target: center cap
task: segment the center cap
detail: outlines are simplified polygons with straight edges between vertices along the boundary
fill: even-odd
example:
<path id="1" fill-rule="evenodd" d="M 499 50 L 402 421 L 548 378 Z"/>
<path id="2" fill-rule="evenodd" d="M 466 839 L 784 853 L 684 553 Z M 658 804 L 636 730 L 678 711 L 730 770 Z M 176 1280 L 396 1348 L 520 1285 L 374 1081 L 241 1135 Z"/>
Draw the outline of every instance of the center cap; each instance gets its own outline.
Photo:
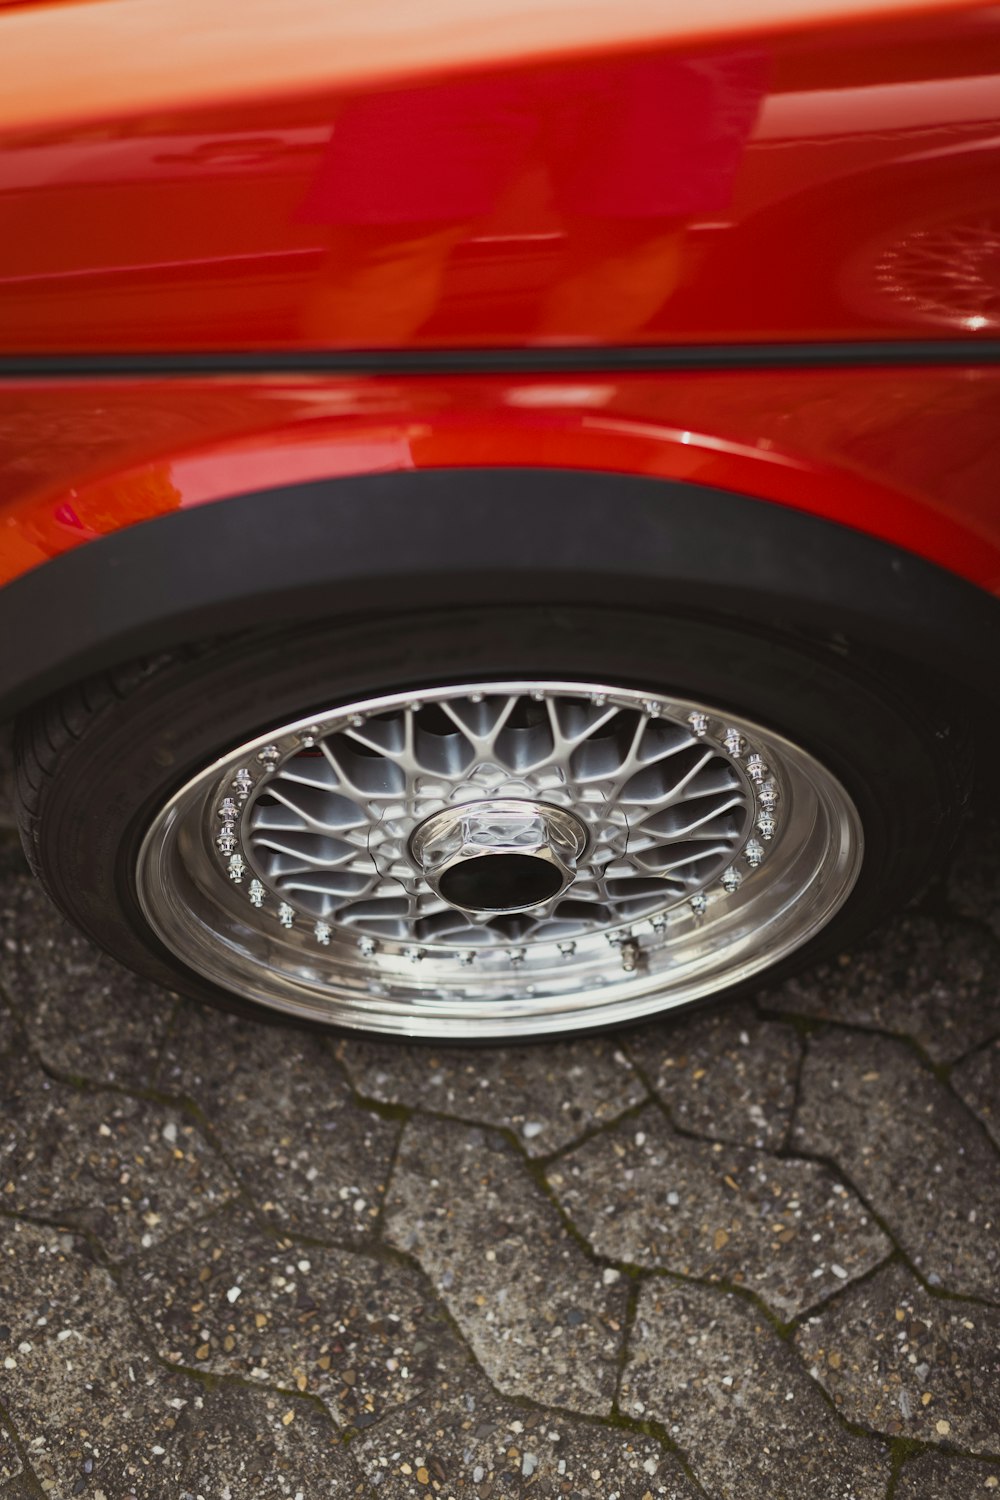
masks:
<path id="1" fill-rule="evenodd" d="M 464 803 L 433 814 L 416 829 L 410 840 L 410 857 L 426 881 L 447 903 L 465 912 L 490 914 L 525 911 L 552 901 L 571 884 L 588 839 L 583 824 L 564 809 L 526 800 L 500 799 Z"/>

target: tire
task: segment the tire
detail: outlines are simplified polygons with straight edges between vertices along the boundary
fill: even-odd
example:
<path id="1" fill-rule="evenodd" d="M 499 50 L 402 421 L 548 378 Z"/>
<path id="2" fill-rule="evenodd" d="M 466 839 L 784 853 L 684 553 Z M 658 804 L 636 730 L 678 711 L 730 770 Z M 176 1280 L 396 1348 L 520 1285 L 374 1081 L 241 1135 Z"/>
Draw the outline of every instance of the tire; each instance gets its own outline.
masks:
<path id="1" fill-rule="evenodd" d="M 467 609 L 331 622 L 204 643 L 93 679 L 54 697 L 19 722 L 16 745 L 22 835 L 29 860 L 66 916 L 127 966 L 167 987 L 258 1017 L 453 1041 L 526 1038 L 613 1026 L 782 975 L 851 941 L 908 900 L 937 867 L 957 831 L 970 782 L 969 755 L 950 721 L 947 690 L 853 645 L 730 620 L 540 605 L 487 613 Z M 507 713 L 507 739 L 474 740 L 472 718 Z M 531 879 L 498 897 L 495 876 L 506 868 Z M 470 801 L 486 810 L 487 835 L 465 817 Z M 405 735 L 417 769 L 401 771 Z M 604 791 L 629 773 L 617 801 Z"/>

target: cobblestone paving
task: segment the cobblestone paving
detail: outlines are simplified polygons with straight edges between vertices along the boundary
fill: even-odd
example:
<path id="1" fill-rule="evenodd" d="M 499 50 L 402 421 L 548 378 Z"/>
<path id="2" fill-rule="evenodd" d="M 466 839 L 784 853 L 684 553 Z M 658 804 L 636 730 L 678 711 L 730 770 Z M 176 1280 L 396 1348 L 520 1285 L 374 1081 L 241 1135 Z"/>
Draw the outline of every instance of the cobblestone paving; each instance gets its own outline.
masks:
<path id="1" fill-rule="evenodd" d="M 0 841 L 0 1500 L 242 1500 L 562 1497 L 571 1500 L 975 1500 L 1000 1490 L 1000 828 L 984 826 L 948 880 L 859 950 L 776 988 L 613 1036 L 530 1048 L 465 1049 L 399 1046 L 247 1024 L 155 991 L 71 933 L 27 874 L 12 836 Z"/>

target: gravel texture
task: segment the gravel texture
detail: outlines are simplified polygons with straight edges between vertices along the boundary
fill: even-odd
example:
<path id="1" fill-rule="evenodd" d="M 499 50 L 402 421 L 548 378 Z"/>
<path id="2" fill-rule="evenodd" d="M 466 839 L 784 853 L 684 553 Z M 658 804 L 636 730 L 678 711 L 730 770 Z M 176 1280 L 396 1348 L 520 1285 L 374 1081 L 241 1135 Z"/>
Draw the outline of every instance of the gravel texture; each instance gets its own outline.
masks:
<path id="1" fill-rule="evenodd" d="M 482 1378 L 467 1383 L 458 1394 L 432 1407 L 412 1406 L 393 1414 L 352 1450 L 380 1494 L 394 1500 L 427 1495 L 428 1488 L 451 1500 L 472 1494 L 485 1500 L 513 1494 L 574 1496 L 584 1500 L 700 1500 L 700 1492 L 685 1474 L 678 1459 L 654 1438 L 530 1407 L 518 1406 L 498 1396 Z"/>
<path id="2" fill-rule="evenodd" d="M 176 1468 L 176 1429 L 183 1406 L 201 1394 L 194 1382 L 161 1366 L 146 1349 L 138 1324 L 107 1271 L 94 1264 L 68 1236 L 45 1227 L 8 1221 L 0 1227 L 0 1274 L 5 1292 L 0 1350 L 0 1397 L 26 1447 L 35 1476 L 58 1497 L 102 1491 L 110 1498 L 140 1491 L 164 1494 Z"/>
<path id="3" fill-rule="evenodd" d="M 961 1459 L 949 1459 L 938 1454 L 928 1453 L 914 1458 L 904 1466 L 892 1500 L 991 1500 L 1000 1490 L 1000 1463 L 989 1464 Z"/>
<path id="4" fill-rule="evenodd" d="M 849 1279 L 869 1271 L 890 1253 L 893 1247 L 854 1195 L 823 1167 L 809 1162 L 783 1159 L 729 1145 L 695 1141 L 676 1135 L 657 1110 L 649 1110 L 560 1160 L 548 1173 L 548 1182 L 569 1217 L 600 1256 L 646 1268 L 658 1268 L 699 1280 L 724 1281 L 754 1291 L 783 1318 L 791 1318 L 824 1299 Z"/>
<path id="5" fill-rule="evenodd" d="M 995 1144 L 1000 1148 L 1000 1039 L 965 1059 L 953 1071 L 951 1077 L 952 1085 L 963 1100 L 980 1118 Z"/>
<path id="6" fill-rule="evenodd" d="M 24 867 L 18 846 L 9 837 L 0 864 L 0 979 L 33 1051 L 46 1068 L 75 1080 L 137 1088 L 151 1084 L 158 1054 L 176 1003 L 175 997 L 128 973 L 68 925 Z"/>
<path id="7" fill-rule="evenodd" d="M 625 1046 L 678 1127 L 703 1136 L 758 1147 L 779 1148 L 784 1142 L 789 1128 L 802 1044 L 791 1026 L 761 1019 L 749 1004 L 731 1003 L 684 1015 L 632 1032 Z"/>
<path id="8" fill-rule="evenodd" d="M 642 1288 L 622 1384 L 622 1408 L 629 1413 L 658 1420 L 687 1453 L 696 1475 L 710 1494 L 732 1500 L 884 1500 L 889 1471 L 888 1455 L 882 1443 L 846 1432 L 791 1349 L 757 1309 L 733 1295 L 662 1280 Z"/>
<path id="9" fill-rule="evenodd" d="M 250 1391 L 239 1385 L 222 1385 L 189 1401 L 177 1424 L 177 1480 L 172 1494 L 182 1500 L 214 1500 L 264 1494 L 289 1500 L 315 1494 L 335 1500 L 363 1497 L 372 1500 L 372 1492 L 328 1418 L 321 1411 L 272 1391 Z"/>
<path id="10" fill-rule="evenodd" d="M 955 1096 L 904 1043 L 862 1033 L 827 1032 L 811 1041 L 803 1071 L 795 1147 L 830 1158 L 877 1210 L 915 1266 L 934 1286 L 1000 1301 L 1000 1159 L 978 1127 L 970 1129 L 969 1115 Z"/>
<path id="11" fill-rule="evenodd" d="M 611 1285 L 564 1228 L 555 1209 L 536 1188 L 514 1151 L 500 1135 L 447 1122 L 425 1121 L 406 1127 L 386 1216 L 389 1241 L 419 1260 L 489 1376 L 500 1390 L 585 1413 L 609 1413 L 623 1344 L 626 1289 L 617 1278 Z"/>
<path id="12" fill-rule="evenodd" d="M 494 1048 L 486 1049 L 432 1048 L 377 1043 L 351 1039 L 340 1044 L 336 1052 L 359 1093 L 378 1101 L 437 1112 L 513 1131 L 530 1157 L 549 1155 L 646 1099 L 646 1090 L 623 1051 L 613 1040 L 598 1039 L 557 1043 L 538 1048 Z"/>
<path id="13" fill-rule="evenodd" d="M 234 1179 L 188 1118 L 166 1105 L 104 1092 L 84 1093 L 34 1075 L 23 1093 L 15 1075 L 4 1085 L 0 1068 L 0 1120 L 9 1119 L 8 1110 L 16 1099 L 19 1117 L 8 1140 L 20 1137 L 5 1191 L 7 1206 L 93 1232 L 112 1256 L 121 1257 L 146 1249 L 214 1209 L 236 1190 Z M 16 1074 L 9 1057 L 5 1069 Z"/>
<path id="14" fill-rule="evenodd" d="M 0 834 L 0 1500 L 386 1500 L 430 1496 L 448 1500 L 985 1500 L 1000 1488 L 1000 1019 L 1000 840 L 987 827 L 935 904 L 907 914 L 855 953 L 779 987 L 610 1036 L 524 1048 L 435 1049 L 330 1037 L 239 1021 L 153 991 L 71 933 L 27 874 L 15 840 Z"/>
<path id="15" fill-rule="evenodd" d="M 1000 1032 L 1000 955 L 996 941 L 977 925 L 910 914 L 887 926 L 868 947 L 761 996 L 764 1007 L 898 1035 L 914 1040 L 934 1062 L 948 1063 Z"/>
<path id="16" fill-rule="evenodd" d="M 251 1024 L 186 1002 L 166 1045 L 159 1075 L 160 1086 L 191 1102 L 208 1123 L 226 1157 L 253 1196 L 260 1211 L 276 1223 L 306 1233 L 364 1239 L 372 1233 L 378 1220 L 399 1126 L 356 1104 L 329 1046 L 318 1037 L 277 1026 Z"/>
<path id="17" fill-rule="evenodd" d="M 932 1297 L 903 1266 L 895 1264 L 831 1302 L 821 1315 L 809 1318 L 796 1335 L 796 1344 L 814 1376 L 849 1420 L 880 1432 L 987 1453 L 1000 1452 L 1000 1312 L 973 1302 Z"/>
<path id="18" fill-rule="evenodd" d="M 384 1411 L 435 1391 L 459 1388 L 473 1367 L 465 1349 L 421 1277 L 409 1267 L 342 1248 L 278 1242 L 260 1230 L 249 1216 L 236 1210 L 176 1238 L 129 1271 L 125 1284 L 136 1312 L 150 1330 L 160 1356 L 169 1363 L 317 1396 L 342 1427 L 366 1427 Z"/>

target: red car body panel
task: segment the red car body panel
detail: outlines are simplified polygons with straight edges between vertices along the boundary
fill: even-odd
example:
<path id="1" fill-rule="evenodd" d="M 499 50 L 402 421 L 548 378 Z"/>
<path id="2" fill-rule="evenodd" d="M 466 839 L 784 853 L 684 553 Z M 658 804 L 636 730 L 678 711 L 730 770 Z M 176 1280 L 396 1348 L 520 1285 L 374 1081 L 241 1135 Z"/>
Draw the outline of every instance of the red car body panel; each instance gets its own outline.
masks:
<path id="1" fill-rule="evenodd" d="M 358 90 L 213 105 L 9 132 L 0 140 L 0 348 L 15 351 L 230 350 L 753 341 L 954 336 L 1000 329 L 1000 304 L 948 283 L 939 263 L 920 264 L 914 237 L 932 227 L 1000 210 L 1000 17 L 976 10 L 822 34 L 743 38 L 696 53 L 670 48 L 597 60 L 563 61 Z"/>
<path id="2" fill-rule="evenodd" d="M 8 384 L 3 396 L 4 447 L 18 456 L 16 472 L 6 474 L 1 555 L 7 579 L 71 547 L 172 510 L 325 476 L 419 468 L 502 466 L 581 468 L 682 479 L 756 496 L 823 516 L 904 546 L 988 589 L 1000 592 L 1000 511 L 996 499 L 996 438 L 1000 369 L 721 372 L 572 376 L 383 376 L 376 379 L 275 377 Z"/>
<path id="3" fill-rule="evenodd" d="M 90 77 L 66 93 L 67 37 L 129 37 L 129 7 L 90 3 L 15 7 L 0 14 L 0 68 L 8 70 L 0 121 L 0 581 L 8 581 L 64 550 L 166 512 L 300 479 L 419 467 L 547 465 L 683 478 L 799 508 L 893 542 L 1000 593 L 1000 506 L 996 505 L 997 332 L 1000 327 L 1000 15 L 994 7 L 883 5 L 862 21 L 857 6 L 765 6 L 752 21 L 720 2 L 663 36 L 662 6 L 584 10 L 577 39 L 556 5 L 527 22 L 495 3 L 463 32 L 456 10 L 394 32 L 380 61 L 324 6 L 254 15 L 234 48 L 233 76 L 212 75 L 210 39 L 195 75 L 164 7 L 136 0 L 136 27 L 162 27 L 164 54 L 151 67 L 147 103 L 129 77 L 110 85 L 102 116 Z M 820 357 L 799 369 L 622 372 L 608 350 L 817 343 L 919 345 L 921 359 L 824 369 Z M 523 373 L 358 373 L 315 370 L 304 353 L 522 350 Z M 150 374 L 113 378 L 101 360 L 124 353 L 151 355 Z M 233 355 L 232 372 L 199 376 L 197 358 L 208 351 Z M 574 369 L 535 374 L 534 356 L 564 350 Z M 238 355 L 265 352 L 276 362 L 268 373 L 240 374 Z M 157 372 L 156 355 L 191 355 L 186 373 Z M 970 352 L 939 366 L 936 353 L 960 338 Z M 47 47 L 55 65 L 39 99 L 27 85 L 43 73 Z M 75 356 L 74 375 L 59 374 L 59 357 Z"/>

